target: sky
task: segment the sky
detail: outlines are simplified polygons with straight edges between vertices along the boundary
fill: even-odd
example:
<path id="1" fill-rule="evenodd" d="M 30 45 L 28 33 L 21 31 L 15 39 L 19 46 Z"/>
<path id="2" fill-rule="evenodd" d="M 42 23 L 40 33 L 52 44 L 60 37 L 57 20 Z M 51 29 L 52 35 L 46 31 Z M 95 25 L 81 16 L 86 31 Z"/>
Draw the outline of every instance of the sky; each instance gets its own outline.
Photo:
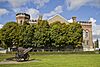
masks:
<path id="1" fill-rule="evenodd" d="M 93 37 L 95 41 L 97 38 L 100 39 L 100 0 L 0 0 L 0 28 L 5 24 L 10 21 L 16 21 L 16 13 L 23 12 L 30 14 L 32 20 L 33 19 L 37 19 L 38 15 L 43 15 L 43 19 L 47 19 L 57 14 L 59 14 L 68 20 L 71 21 L 71 17 L 74 16 L 76 16 L 78 21 L 91 21 L 93 24 Z"/>

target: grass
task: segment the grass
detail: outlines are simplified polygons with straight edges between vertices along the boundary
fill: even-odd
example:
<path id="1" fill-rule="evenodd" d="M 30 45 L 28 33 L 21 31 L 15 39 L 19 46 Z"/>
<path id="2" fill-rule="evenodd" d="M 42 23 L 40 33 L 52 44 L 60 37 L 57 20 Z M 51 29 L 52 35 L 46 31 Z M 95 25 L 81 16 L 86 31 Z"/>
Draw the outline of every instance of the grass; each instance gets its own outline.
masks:
<path id="1" fill-rule="evenodd" d="M 12 57 L 13 54 L 4 54 L 0 53 L 0 61 L 2 61 L 6 58 Z"/>
<path id="2" fill-rule="evenodd" d="M 61 54 L 56 55 L 58 54 L 54 55 L 55 54 L 51 55 L 34 55 L 32 54 L 30 58 L 31 59 L 37 59 L 41 61 L 37 62 L 33 62 L 20 64 L 3 64 L 5 65 L 1 64 L 0 67 L 100 67 L 100 54 L 68 54 L 64 55 L 64 54 L 59 55 Z M 5 54 L 2 58 L 0 54 L 0 60 L 4 60 L 3 59 L 8 57 L 12 55 L 8 54 L 6 56 Z"/>

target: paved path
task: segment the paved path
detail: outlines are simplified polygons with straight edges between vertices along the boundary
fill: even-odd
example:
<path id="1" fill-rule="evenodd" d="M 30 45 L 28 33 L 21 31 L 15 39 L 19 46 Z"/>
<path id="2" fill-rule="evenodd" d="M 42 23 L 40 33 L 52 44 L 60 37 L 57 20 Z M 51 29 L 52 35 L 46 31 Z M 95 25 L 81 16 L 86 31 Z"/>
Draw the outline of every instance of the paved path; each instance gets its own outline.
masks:
<path id="1" fill-rule="evenodd" d="M 19 64 L 26 63 L 35 62 L 39 62 L 39 60 L 30 60 L 28 61 L 21 62 L 13 61 L 4 61 L 0 62 L 0 64 Z"/>

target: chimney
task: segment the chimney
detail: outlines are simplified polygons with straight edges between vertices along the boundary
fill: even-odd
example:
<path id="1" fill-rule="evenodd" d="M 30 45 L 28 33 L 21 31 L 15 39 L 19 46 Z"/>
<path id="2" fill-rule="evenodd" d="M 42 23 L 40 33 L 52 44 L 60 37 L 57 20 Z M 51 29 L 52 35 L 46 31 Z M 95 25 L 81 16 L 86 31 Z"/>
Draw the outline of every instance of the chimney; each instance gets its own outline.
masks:
<path id="1" fill-rule="evenodd" d="M 74 15 L 72 18 L 73 22 L 76 22 L 76 17 Z"/>

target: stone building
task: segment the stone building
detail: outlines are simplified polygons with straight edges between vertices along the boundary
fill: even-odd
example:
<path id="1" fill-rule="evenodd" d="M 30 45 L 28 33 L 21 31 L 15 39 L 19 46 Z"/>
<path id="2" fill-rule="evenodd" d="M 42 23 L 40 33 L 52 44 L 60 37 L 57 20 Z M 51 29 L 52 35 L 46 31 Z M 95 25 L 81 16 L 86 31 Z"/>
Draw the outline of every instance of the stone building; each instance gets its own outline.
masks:
<path id="1" fill-rule="evenodd" d="M 94 49 L 92 48 L 94 48 L 93 44 L 92 35 L 92 22 L 84 21 L 78 21 L 77 22 L 76 17 L 72 17 L 74 23 L 75 22 L 80 23 L 82 25 L 83 31 L 83 45 L 82 43 L 83 47 L 83 51 L 93 51 Z M 18 24 L 22 24 L 23 26 L 24 22 L 29 22 L 30 24 L 35 23 L 37 23 L 39 19 L 40 20 L 42 20 L 42 16 L 39 16 L 38 20 L 34 20 L 30 20 L 30 15 L 29 15 L 25 13 L 20 13 L 16 14 L 16 19 Z M 59 21 L 62 23 L 64 23 L 69 24 L 68 20 L 63 17 L 62 16 L 57 14 L 58 15 L 56 15 L 52 17 L 47 20 L 49 23 L 49 24 L 54 22 Z"/>
<path id="2" fill-rule="evenodd" d="M 88 51 L 93 51 L 94 46 L 93 46 L 92 33 L 92 23 L 87 21 L 77 21 L 82 25 L 83 31 L 83 48 L 84 46 L 83 50 Z"/>
<path id="3" fill-rule="evenodd" d="M 17 13 L 16 16 L 17 23 L 22 25 L 26 22 L 29 22 L 30 18 L 30 15 L 25 13 Z"/>

